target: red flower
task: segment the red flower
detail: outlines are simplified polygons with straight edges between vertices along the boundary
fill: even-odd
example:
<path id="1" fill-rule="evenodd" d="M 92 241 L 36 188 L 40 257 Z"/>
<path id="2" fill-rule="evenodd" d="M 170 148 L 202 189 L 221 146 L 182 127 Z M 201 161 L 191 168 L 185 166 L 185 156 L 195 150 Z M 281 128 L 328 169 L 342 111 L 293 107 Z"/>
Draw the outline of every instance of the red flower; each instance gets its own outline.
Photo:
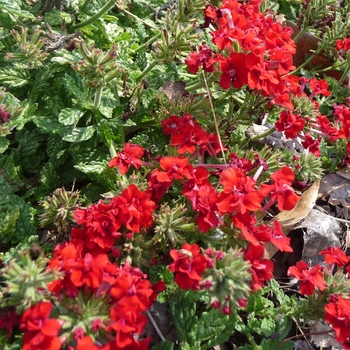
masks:
<path id="1" fill-rule="evenodd" d="M 203 280 L 201 276 L 207 267 L 207 261 L 206 257 L 202 254 L 200 254 L 200 247 L 196 244 L 191 244 L 185 243 L 180 250 L 171 250 L 170 255 L 174 261 L 174 262 L 169 265 L 170 272 L 175 272 L 175 281 L 179 286 L 180 288 L 185 290 L 187 289 L 196 290 L 200 289 L 199 281 Z"/>
<path id="2" fill-rule="evenodd" d="M 119 171 L 122 175 L 126 174 L 132 164 L 137 170 L 145 163 L 140 159 L 143 157 L 144 151 L 143 147 L 139 145 L 134 145 L 128 141 L 124 146 L 121 152 L 119 152 L 117 156 L 110 161 L 108 165 L 110 168 L 117 167 Z"/>
<path id="3" fill-rule="evenodd" d="M 330 265 L 334 264 L 337 266 L 343 266 L 347 265 L 350 261 L 350 257 L 345 254 L 339 247 L 330 247 L 322 251 L 318 254 L 321 255 L 325 255 L 325 262 Z"/>
<path id="4" fill-rule="evenodd" d="M 264 286 L 264 283 L 272 278 L 273 278 L 273 273 L 274 265 L 272 261 L 267 259 L 263 259 L 265 249 L 262 244 L 256 246 L 252 244 L 249 244 L 247 249 L 244 252 L 244 256 L 245 260 L 250 262 L 251 266 L 250 271 L 252 275 L 252 281 L 251 286 L 252 290 L 257 290 Z"/>
<path id="5" fill-rule="evenodd" d="M 309 265 L 304 261 L 299 261 L 296 266 L 292 266 L 288 268 L 287 275 L 289 276 L 293 276 L 300 280 L 300 284 L 299 289 L 300 289 L 300 293 L 305 295 L 309 295 L 313 294 L 315 290 L 315 285 L 320 291 L 324 290 L 327 286 L 324 280 L 322 272 L 322 267 L 319 265 L 314 266 L 311 270 L 308 270 Z"/>
<path id="6" fill-rule="evenodd" d="M 321 94 L 325 96 L 330 96 L 332 92 L 328 91 L 328 84 L 325 79 L 319 80 L 315 78 L 311 78 L 309 82 L 310 86 L 310 91 L 311 89 L 312 93 L 310 96 L 310 98 L 312 98 L 316 95 Z"/>
<path id="7" fill-rule="evenodd" d="M 20 317 L 16 312 L 15 308 L 7 309 L 1 311 L 5 311 L 5 313 L 0 319 L 0 329 L 6 329 L 6 335 L 9 340 L 11 336 L 12 329 L 19 324 Z"/>
<path id="8" fill-rule="evenodd" d="M 136 185 L 132 184 L 117 197 L 113 198 L 111 204 L 112 210 L 117 217 L 117 219 L 120 223 L 124 224 L 127 228 L 133 232 L 138 233 L 145 228 L 152 227 L 153 222 L 152 214 L 156 207 L 154 202 L 150 200 L 150 195 L 144 192 L 140 191 Z"/>
<path id="9" fill-rule="evenodd" d="M 319 146 L 321 141 L 321 137 L 320 137 L 316 140 L 312 138 L 312 136 L 308 133 L 306 132 L 304 136 L 304 140 L 305 139 L 302 143 L 303 147 L 306 149 L 307 149 L 316 156 L 319 157 L 321 154 Z"/>
<path id="10" fill-rule="evenodd" d="M 215 61 L 212 57 L 213 53 L 211 49 L 204 45 L 200 46 L 199 47 L 199 52 L 191 52 L 189 58 L 185 59 L 185 63 L 188 67 L 189 72 L 194 74 L 198 72 L 199 67 L 202 67 L 204 71 L 208 72 L 212 72 L 215 70 L 214 69 L 213 65 Z"/>
<path id="11" fill-rule="evenodd" d="M 82 338 L 77 340 L 77 345 L 76 350 L 109 350 L 110 348 L 110 344 L 106 344 L 105 346 L 97 346 L 91 338 L 90 336 L 85 336 Z M 71 348 L 72 350 L 74 349 L 72 348 Z"/>
<path id="12" fill-rule="evenodd" d="M 330 302 L 325 305 L 325 320 L 331 325 L 334 330 L 336 334 L 336 340 L 342 343 L 346 343 L 348 345 L 343 349 L 350 349 L 350 302 L 349 300 L 340 295 L 334 295 L 330 297 Z"/>
<path id="13" fill-rule="evenodd" d="M 5 123 L 9 121 L 11 117 L 11 114 L 5 109 L 3 105 L 0 105 L 0 124 L 1 124 Z"/>
<path id="14" fill-rule="evenodd" d="M 289 210 L 293 209 L 300 197 L 297 195 L 295 193 L 291 186 L 290 186 L 294 180 L 294 173 L 289 167 L 285 166 L 284 167 L 272 174 L 271 177 L 274 183 L 273 185 L 262 184 L 260 188 L 262 194 L 266 196 L 270 195 L 270 200 L 274 203 L 277 199 L 277 206 L 279 210 Z"/>
<path id="15" fill-rule="evenodd" d="M 62 345 L 58 334 L 62 326 L 62 322 L 56 319 L 50 319 L 49 317 L 53 307 L 52 303 L 48 302 L 40 302 L 33 306 L 32 306 L 23 313 L 21 318 L 20 329 L 24 331 L 23 344 L 23 350 L 60 350 Z"/>
<path id="16" fill-rule="evenodd" d="M 278 131 L 283 132 L 287 138 L 289 138 L 293 139 L 297 137 L 297 133 L 301 131 L 303 131 L 305 124 L 305 120 L 300 116 L 302 115 L 294 114 L 290 111 L 283 110 L 280 114 L 279 120 L 275 123 L 275 126 Z"/>
<path id="17" fill-rule="evenodd" d="M 217 206 L 221 213 L 226 213 L 241 212 L 243 215 L 247 210 L 254 211 L 260 209 L 263 198 L 262 194 L 255 188 L 255 181 L 251 178 L 245 175 L 242 169 L 234 168 L 230 168 L 223 171 L 220 178 L 220 183 L 224 186 L 223 191 L 219 195 Z"/>

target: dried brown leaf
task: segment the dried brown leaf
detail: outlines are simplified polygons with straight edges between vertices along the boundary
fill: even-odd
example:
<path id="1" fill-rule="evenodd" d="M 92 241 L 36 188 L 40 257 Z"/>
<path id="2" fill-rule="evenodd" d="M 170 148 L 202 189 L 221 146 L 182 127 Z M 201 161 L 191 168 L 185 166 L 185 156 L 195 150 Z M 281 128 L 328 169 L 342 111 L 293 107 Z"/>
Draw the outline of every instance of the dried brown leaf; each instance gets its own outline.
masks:
<path id="1" fill-rule="evenodd" d="M 292 210 L 284 210 L 279 213 L 275 218 L 282 224 L 283 231 L 286 236 L 292 229 L 295 225 L 305 218 L 314 206 L 317 198 L 320 185 L 320 182 L 315 182 L 312 186 L 303 193 L 300 199 Z M 272 256 L 279 250 L 273 244 L 267 243 L 265 247 L 266 249 L 265 257 L 271 260 Z"/>
<path id="2" fill-rule="evenodd" d="M 177 81 L 173 82 L 169 79 L 160 89 L 168 98 L 171 102 L 175 102 L 185 94 L 186 92 L 185 90 L 186 86 L 185 82 L 181 81 Z"/>

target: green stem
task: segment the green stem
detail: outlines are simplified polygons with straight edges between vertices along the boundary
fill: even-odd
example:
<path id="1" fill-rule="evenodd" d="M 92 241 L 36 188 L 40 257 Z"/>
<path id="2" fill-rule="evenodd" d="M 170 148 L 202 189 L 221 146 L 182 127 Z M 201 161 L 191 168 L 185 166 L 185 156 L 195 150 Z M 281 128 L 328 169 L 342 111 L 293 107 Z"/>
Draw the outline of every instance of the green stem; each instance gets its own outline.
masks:
<path id="1" fill-rule="evenodd" d="M 118 9 L 127 14 L 135 19 L 140 21 L 145 25 L 153 29 L 156 29 L 157 31 L 158 28 L 149 23 L 145 21 L 128 11 L 122 8 L 118 7 Z"/>
<path id="2" fill-rule="evenodd" d="M 119 135 L 121 139 L 121 144 L 125 144 L 125 130 L 123 125 L 119 125 L 118 128 Z"/>
<path id="3" fill-rule="evenodd" d="M 254 350 L 258 350 L 259 348 L 258 346 L 249 332 L 247 332 L 243 334 L 247 337 L 247 338 L 253 349 Z"/>
<path id="4" fill-rule="evenodd" d="M 161 36 L 161 32 L 159 32 L 146 42 L 138 47 L 138 48 L 134 50 L 134 53 L 137 53 L 141 51 L 145 48 L 148 48 L 149 46 L 150 45 L 155 41 Z"/>
<path id="5" fill-rule="evenodd" d="M 250 141 L 254 141 L 253 142 L 257 140 L 261 139 L 270 135 L 274 132 L 276 131 L 275 127 L 272 128 L 261 134 L 251 138 Z"/>
<path id="6" fill-rule="evenodd" d="M 196 83 L 187 87 L 186 86 L 186 91 L 189 92 L 195 91 L 199 89 L 203 89 L 204 87 L 202 82 L 197 82 L 199 83 Z"/>
<path id="7" fill-rule="evenodd" d="M 77 29 L 85 27 L 94 22 L 101 17 L 111 9 L 115 4 L 115 0 L 109 0 L 101 10 L 85 21 L 74 26 L 75 29 Z"/>
<path id="8" fill-rule="evenodd" d="M 346 67 L 345 71 L 344 71 L 342 76 L 339 80 L 336 86 L 336 90 L 338 90 L 341 86 L 344 81 L 349 75 L 350 69 L 350 65 L 348 60 L 348 65 Z"/>
<path id="9" fill-rule="evenodd" d="M 112 159 L 116 157 L 117 155 L 113 141 L 110 141 L 109 150 L 111 158 Z"/>
<path id="10" fill-rule="evenodd" d="M 94 102 L 94 109 L 98 109 L 100 105 L 102 97 L 103 86 L 99 86 L 96 91 L 95 93 Z"/>
<path id="11" fill-rule="evenodd" d="M 303 27 L 296 36 L 293 40 L 295 43 L 299 40 L 302 35 L 306 32 L 307 26 L 303 26 Z"/>
<path id="12" fill-rule="evenodd" d="M 80 8 L 80 11 L 82 11 L 90 4 L 92 0 L 85 0 L 83 4 Z"/>
<path id="13" fill-rule="evenodd" d="M 154 60 L 153 62 L 146 67 L 144 71 L 139 74 L 140 75 L 136 77 L 136 81 L 139 81 L 153 69 L 159 62 L 158 60 Z"/>
<path id="14" fill-rule="evenodd" d="M 317 55 L 319 53 L 315 53 L 313 54 L 303 63 L 299 66 L 293 71 L 288 73 L 290 75 L 295 75 L 295 73 L 296 73 L 311 62 Z"/>

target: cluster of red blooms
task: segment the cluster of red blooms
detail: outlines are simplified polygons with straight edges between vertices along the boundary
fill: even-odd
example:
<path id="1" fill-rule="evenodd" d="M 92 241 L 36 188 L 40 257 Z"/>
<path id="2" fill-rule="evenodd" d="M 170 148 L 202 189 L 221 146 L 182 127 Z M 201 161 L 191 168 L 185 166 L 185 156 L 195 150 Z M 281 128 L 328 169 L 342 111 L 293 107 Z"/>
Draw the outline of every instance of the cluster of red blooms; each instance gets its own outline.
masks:
<path id="1" fill-rule="evenodd" d="M 344 38 L 340 40 L 337 40 L 335 44 L 336 45 L 336 49 L 341 52 L 345 52 L 345 53 L 349 51 L 350 49 L 350 38 Z"/>
<path id="2" fill-rule="evenodd" d="M 259 162 L 252 163 L 239 158 L 234 154 L 230 154 L 230 164 L 224 167 L 216 166 L 220 173 L 221 192 L 214 188 L 209 179 L 211 173 L 203 165 L 199 166 L 190 164 L 188 157 L 162 157 L 155 163 L 156 169 L 148 176 L 148 191 L 153 201 L 158 202 L 175 181 L 180 182 L 183 188 L 182 193 L 188 198 L 197 213 L 196 222 L 200 231 L 205 232 L 212 228 L 216 228 L 224 224 L 223 216 L 230 217 L 234 225 L 241 231 L 240 238 L 250 243 L 244 256 L 252 263 L 253 289 L 258 289 L 268 280 L 272 277 L 273 263 L 263 259 L 264 251 L 263 243 L 270 242 L 283 251 L 292 251 L 290 245 L 290 239 L 283 234 L 280 224 L 276 220 L 272 225 L 262 224 L 258 225 L 254 212 L 261 209 L 267 210 L 275 202 L 280 210 L 293 208 L 299 198 L 290 186 L 294 180 L 294 173 L 290 168 L 284 167 L 270 176 L 273 184 L 262 184 L 259 189 L 254 179 L 245 173 L 259 166 Z M 207 144 L 209 143 L 206 132 L 202 128 L 189 114 L 182 117 L 172 116 L 162 122 L 165 133 L 171 136 L 171 143 L 184 153 L 196 152 L 195 142 L 184 136 L 186 125 L 193 140 L 197 140 L 197 147 L 208 150 Z M 120 154 L 109 163 L 112 168 L 116 164 L 120 172 L 134 164 L 140 164 L 141 146 L 129 144 L 123 148 Z M 181 259 L 182 273 L 176 275 L 176 280 L 180 286 L 190 286 L 190 290 L 199 287 L 198 280 L 199 273 L 187 275 L 182 264 L 188 264 L 190 258 L 181 253 L 172 252 L 172 257 L 177 261 Z M 262 203 L 266 197 L 270 199 L 262 209 Z M 171 264 L 171 269 L 175 271 L 177 263 Z M 196 260 L 201 260 L 200 256 L 194 255 L 191 251 L 192 257 L 196 256 Z M 115 163 L 115 159 L 122 160 L 122 163 Z M 204 266 L 204 259 L 199 265 Z"/>
<path id="3" fill-rule="evenodd" d="M 219 8 L 210 5 L 205 10 L 206 25 L 213 24 L 217 29 L 211 33 L 213 42 L 220 51 L 226 50 L 227 54 L 215 53 L 209 48 L 204 45 L 200 46 L 198 52 L 192 52 L 185 62 L 188 66 L 191 73 L 196 73 L 201 66 L 205 72 L 221 71 L 219 84 L 224 90 L 230 87 L 239 88 L 247 84 L 253 90 L 259 91 L 263 95 L 271 99 L 273 103 L 293 109 L 293 105 L 289 98 L 290 88 L 288 73 L 294 69 L 292 56 L 296 51 L 295 43 L 291 38 L 292 29 L 288 27 L 282 27 L 281 23 L 275 22 L 271 16 L 267 16 L 259 11 L 260 1 L 251 1 L 247 3 L 243 3 L 236 0 L 224 0 Z"/>
<path id="4" fill-rule="evenodd" d="M 350 293 L 347 298 L 341 295 L 331 295 L 327 303 L 324 307 L 325 312 L 324 317 L 327 322 L 332 326 L 336 334 L 336 340 L 340 342 L 344 349 L 349 350 L 350 348 Z M 330 271 L 326 267 L 319 265 L 313 266 L 311 269 L 306 262 L 300 260 L 296 265 L 289 268 L 288 275 L 296 277 L 300 281 L 299 288 L 301 294 L 309 296 L 314 294 L 316 286 L 322 293 L 328 286 L 325 280 L 325 274 L 330 274 Z M 350 271 L 350 258 L 339 248 L 330 247 L 320 252 L 320 255 L 325 255 L 325 263 L 331 266 L 336 266 L 338 269 L 341 268 L 349 275 Z"/>

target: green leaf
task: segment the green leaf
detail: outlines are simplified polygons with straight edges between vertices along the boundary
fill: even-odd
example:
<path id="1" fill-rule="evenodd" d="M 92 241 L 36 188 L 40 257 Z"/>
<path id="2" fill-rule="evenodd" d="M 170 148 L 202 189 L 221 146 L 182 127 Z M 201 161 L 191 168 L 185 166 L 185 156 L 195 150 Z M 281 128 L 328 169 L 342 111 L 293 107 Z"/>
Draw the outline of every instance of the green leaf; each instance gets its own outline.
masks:
<path id="1" fill-rule="evenodd" d="M 18 68 L 2 68 L 0 74 L 0 80 L 3 85 L 10 88 L 18 88 L 27 85 L 31 83 L 30 79 L 30 75 L 28 70 L 17 67 Z"/>
<path id="2" fill-rule="evenodd" d="M 44 192 L 49 193 L 53 191 L 59 187 L 60 186 L 60 182 L 58 176 L 58 175 L 54 169 L 53 165 L 50 163 L 46 163 L 42 169 L 40 173 L 41 177 L 40 178 L 40 187 Z"/>
<path id="3" fill-rule="evenodd" d="M 169 341 L 163 341 L 157 344 L 157 345 L 152 347 L 151 350 L 173 350 L 174 348 L 174 343 Z"/>
<path id="4" fill-rule="evenodd" d="M 182 294 L 174 300 L 169 302 L 169 306 L 173 321 L 178 334 L 178 338 L 180 342 L 184 342 L 193 345 L 196 341 L 196 335 L 198 331 L 198 318 L 195 314 L 196 310 L 196 306 L 194 302 L 186 298 L 185 294 Z"/>
<path id="5" fill-rule="evenodd" d="M 69 133 L 63 137 L 61 138 L 65 141 L 72 142 L 81 142 L 90 139 L 93 135 L 95 131 L 95 126 L 88 126 L 86 127 L 74 128 L 67 132 Z"/>
<path id="6" fill-rule="evenodd" d="M 212 309 L 208 312 L 203 312 L 200 316 L 198 322 L 198 329 L 197 336 L 199 340 L 203 343 L 205 340 L 205 348 L 209 348 L 227 341 L 232 334 L 236 323 L 238 318 L 235 312 L 229 316 L 222 314 L 220 310 L 216 309 Z"/>
<path id="7" fill-rule="evenodd" d="M 261 322 L 261 332 L 263 336 L 269 337 L 275 331 L 276 325 L 275 321 L 271 318 L 263 318 Z"/>
<path id="8" fill-rule="evenodd" d="M 0 194 L 0 230 L 1 240 L 5 243 L 18 243 L 22 241 L 26 238 L 36 234 L 36 230 L 33 221 L 33 210 L 23 199 L 16 195 L 12 194 Z"/>
<path id="9" fill-rule="evenodd" d="M 281 342 L 278 340 L 267 339 L 263 339 L 260 345 L 261 350 L 277 350 L 275 349 L 279 346 Z M 288 342 L 283 343 L 281 347 L 278 349 L 283 350 L 293 350 L 294 348 L 294 343 L 291 341 L 286 341 Z"/>
<path id="10" fill-rule="evenodd" d="M 188 344 L 187 342 L 183 343 L 180 344 L 181 348 L 181 350 L 201 350 L 200 342 L 198 341 L 197 341 L 192 344 Z"/>
<path id="11" fill-rule="evenodd" d="M 279 319 L 277 323 L 277 327 L 276 332 L 278 332 L 279 336 L 279 340 L 282 340 L 286 338 L 289 333 L 293 323 L 292 318 L 284 315 L 282 315 L 280 319 Z"/>
<path id="12" fill-rule="evenodd" d="M 1 136 L 0 139 L 0 153 L 3 153 L 8 147 L 10 143 L 8 139 L 4 136 Z"/>
<path id="13" fill-rule="evenodd" d="M 89 163 L 81 163 L 77 165 L 73 166 L 77 169 L 82 172 L 87 174 L 89 173 L 98 174 L 102 174 L 107 167 L 107 162 L 103 161 L 93 161 Z"/>
<path id="14" fill-rule="evenodd" d="M 62 110 L 58 117 L 59 122 L 66 126 L 72 125 L 76 126 L 81 117 L 83 116 L 83 114 L 85 113 L 78 109 L 68 108 Z"/>

